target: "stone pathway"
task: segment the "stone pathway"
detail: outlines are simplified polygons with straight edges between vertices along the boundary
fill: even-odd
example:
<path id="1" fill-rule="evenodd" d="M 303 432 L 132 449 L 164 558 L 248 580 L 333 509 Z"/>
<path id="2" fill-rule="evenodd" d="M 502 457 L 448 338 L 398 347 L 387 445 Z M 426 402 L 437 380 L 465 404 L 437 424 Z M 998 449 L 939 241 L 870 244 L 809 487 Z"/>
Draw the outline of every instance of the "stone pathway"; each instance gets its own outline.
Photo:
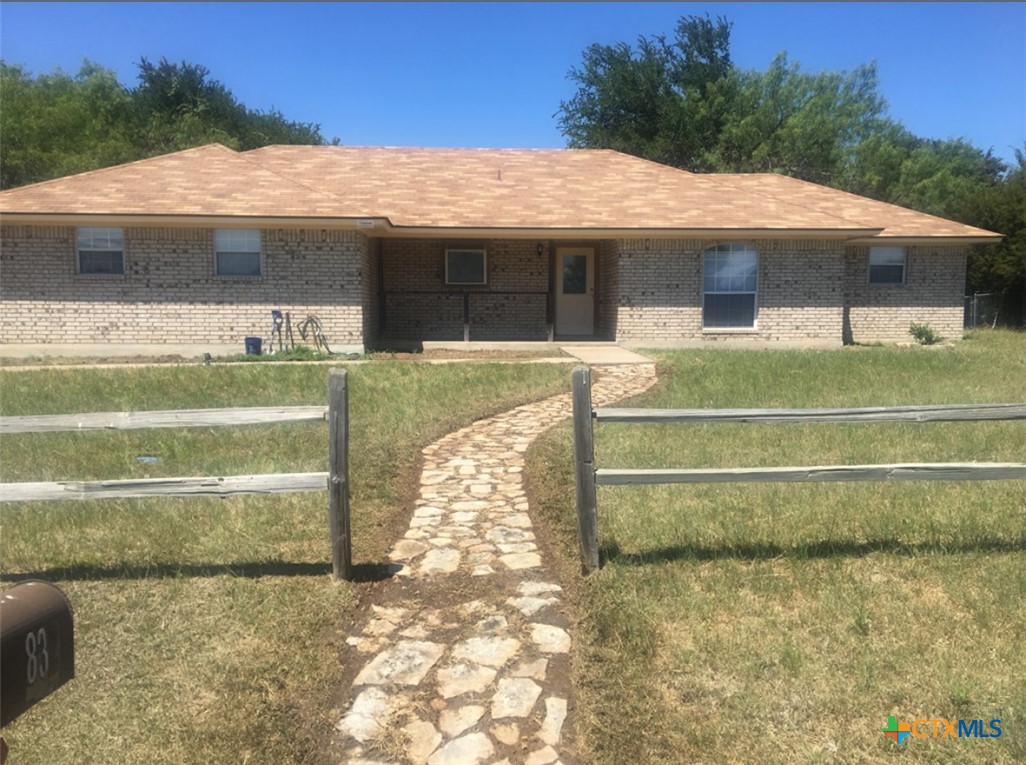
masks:
<path id="1" fill-rule="evenodd" d="M 402 567 L 359 634 L 346 641 L 367 659 L 353 681 L 353 701 L 336 728 L 347 765 L 547 765 L 577 761 L 564 740 L 570 685 L 568 621 L 560 607 L 561 589 L 545 569 L 536 543 L 523 484 L 524 452 L 540 433 L 571 414 L 569 392 L 477 422 L 426 447 L 419 495 L 410 527 L 389 556 Z M 654 363 L 594 367 L 593 405 L 599 406 L 642 392 L 656 382 Z"/>

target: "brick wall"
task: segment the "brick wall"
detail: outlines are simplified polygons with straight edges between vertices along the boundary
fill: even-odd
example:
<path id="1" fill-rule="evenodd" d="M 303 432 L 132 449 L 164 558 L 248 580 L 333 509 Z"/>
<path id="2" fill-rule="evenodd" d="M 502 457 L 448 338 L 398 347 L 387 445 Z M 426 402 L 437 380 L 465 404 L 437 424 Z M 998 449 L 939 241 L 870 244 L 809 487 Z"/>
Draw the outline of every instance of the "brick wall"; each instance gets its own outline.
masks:
<path id="1" fill-rule="evenodd" d="M 615 339 L 617 335 L 617 322 L 619 302 L 621 273 L 616 242 L 609 240 L 604 240 L 596 244 L 596 257 L 599 264 L 598 272 L 599 278 L 597 289 L 599 304 L 599 325 L 597 329 L 597 334 L 604 339 Z"/>
<path id="2" fill-rule="evenodd" d="M 756 328 L 748 330 L 702 330 L 702 272 L 704 251 L 719 240 L 618 240 L 616 256 L 619 268 L 619 305 L 615 321 L 616 339 L 631 342 L 657 341 L 664 342 L 751 339 L 777 341 L 814 341 L 841 344 L 844 263 L 842 243 L 826 241 L 776 240 L 739 241 L 759 252 Z"/>
<path id="3" fill-rule="evenodd" d="M 463 294 L 470 293 L 470 340 L 547 340 L 546 304 L 549 281 L 549 244 L 533 240 L 456 241 L 410 239 L 386 239 L 381 242 L 383 261 L 383 275 L 386 303 L 383 336 L 432 340 L 463 340 Z M 454 286 L 445 284 L 445 251 L 447 246 L 471 248 L 484 247 L 487 251 L 487 284 L 480 286 Z M 541 294 L 525 295 L 496 294 L 504 292 L 532 292 Z"/>
<path id="4" fill-rule="evenodd" d="M 892 341 L 911 341 L 910 323 L 926 323 L 947 339 L 960 339 L 963 329 L 963 301 L 966 270 L 966 247 L 906 247 L 906 277 L 903 285 L 869 284 L 869 247 L 852 247 L 845 250 L 845 293 L 851 336 L 855 342 Z"/>
<path id="5" fill-rule="evenodd" d="M 125 274 L 116 276 L 78 276 L 74 227 L 3 226 L 0 230 L 0 343 L 74 343 L 210 342 L 241 345 L 244 336 L 268 336 L 272 307 L 291 312 L 294 323 L 313 313 L 320 317 L 332 347 L 363 346 L 364 318 L 362 303 L 368 259 L 366 238 L 359 232 L 275 229 L 263 231 L 263 276 L 256 278 L 214 277 L 214 230 L 202 228 L 125 228 Z"/>

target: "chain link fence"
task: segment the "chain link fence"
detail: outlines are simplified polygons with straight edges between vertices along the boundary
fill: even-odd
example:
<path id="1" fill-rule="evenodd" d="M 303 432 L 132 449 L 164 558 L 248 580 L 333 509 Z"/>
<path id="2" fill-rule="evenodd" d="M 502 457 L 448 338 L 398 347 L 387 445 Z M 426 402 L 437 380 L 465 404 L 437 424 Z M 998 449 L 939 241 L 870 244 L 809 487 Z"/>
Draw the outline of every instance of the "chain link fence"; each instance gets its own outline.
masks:
<path id="1" fill-rule="evenodd" d="M 964 297 L 964 327 L 968 329 L 983 326 L 993 327 L 996 323 L 1002 295 L 994 293 L 975 293 Z"/>

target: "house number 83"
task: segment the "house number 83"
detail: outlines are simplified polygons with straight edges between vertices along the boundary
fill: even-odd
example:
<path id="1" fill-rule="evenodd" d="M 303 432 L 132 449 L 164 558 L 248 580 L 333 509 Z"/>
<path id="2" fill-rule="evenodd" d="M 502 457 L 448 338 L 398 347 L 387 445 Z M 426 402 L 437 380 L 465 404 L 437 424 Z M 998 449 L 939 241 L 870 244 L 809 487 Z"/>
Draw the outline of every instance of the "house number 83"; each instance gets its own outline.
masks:
<path id="1" fill-rule="evenodd" d="M 49 667 L 49 658 L 47 648 L 47 637 L 45 628 L 41 628 L 34 632 L 30 632 L 26 635 L 25 644 L 25 649 L 27 657 L 27 682 L 30 686 L 38 679 L 46 678 Z"/>

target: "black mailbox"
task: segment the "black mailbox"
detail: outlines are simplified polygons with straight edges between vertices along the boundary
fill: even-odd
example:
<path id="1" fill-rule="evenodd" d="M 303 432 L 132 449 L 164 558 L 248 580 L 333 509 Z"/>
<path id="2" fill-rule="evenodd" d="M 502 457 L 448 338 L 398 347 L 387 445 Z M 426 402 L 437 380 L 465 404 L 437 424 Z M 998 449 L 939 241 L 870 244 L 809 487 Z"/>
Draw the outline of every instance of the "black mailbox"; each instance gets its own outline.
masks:
<path id="1" fill-rule="evenodd" d="M 74 676 L 74 641 L 72 608 L 67 598 L 56 586 L 40 581 L 27 581 L 0 593 L 0 726 L 5 726 Z"/>

